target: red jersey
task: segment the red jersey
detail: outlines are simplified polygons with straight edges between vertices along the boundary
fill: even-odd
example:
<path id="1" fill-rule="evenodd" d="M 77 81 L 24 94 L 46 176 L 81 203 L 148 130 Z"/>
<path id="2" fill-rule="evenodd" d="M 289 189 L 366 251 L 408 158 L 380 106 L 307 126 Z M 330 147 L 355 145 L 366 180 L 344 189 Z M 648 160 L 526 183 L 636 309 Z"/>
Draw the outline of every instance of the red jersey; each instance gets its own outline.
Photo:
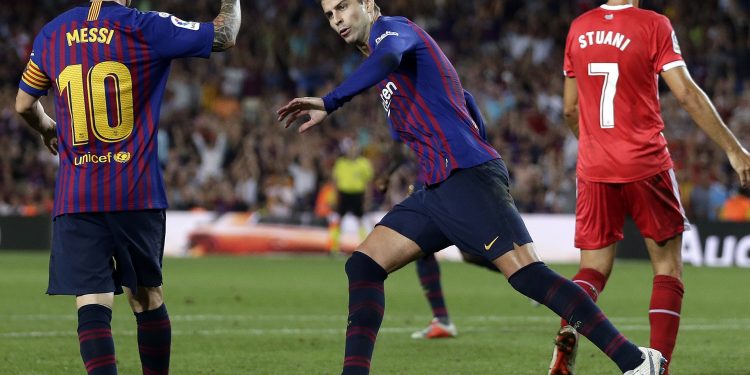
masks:
<path id="1" fill-rule="evenodd" d="M 668 18 L 654 12 L 635 8 L 631 5 L 615 6 L 603 5 L 582 15 L 572 22 L 567 38 L 563 74 L 577 81 L 579 104 L 579 145 L 577 169 L 578 177 L 590 181 L 617 183 L 637 181 L 671 168 L 673 164 L 662 132 L 664 125 L 660 115 L 658 80 L 660 72 L 680 66 L 685 66 L 675 34 Z"/>

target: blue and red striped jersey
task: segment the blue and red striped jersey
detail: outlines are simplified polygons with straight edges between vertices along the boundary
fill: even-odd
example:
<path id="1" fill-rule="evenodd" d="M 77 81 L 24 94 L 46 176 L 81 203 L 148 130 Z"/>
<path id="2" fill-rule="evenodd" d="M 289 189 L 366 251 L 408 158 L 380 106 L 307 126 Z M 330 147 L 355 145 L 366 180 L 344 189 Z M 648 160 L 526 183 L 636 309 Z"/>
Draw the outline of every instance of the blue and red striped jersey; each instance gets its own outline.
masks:
<path id="1" fill-rule="evenodd" d="M 500 157 L 496 150 L 482 137 L 467 108 L 462 85 L 455 69 L 434 40 L 421 28 L 404 17 L 389 17 L 381 16 L 372 25 L 369 42 L 371 53 L 358 69 L 339 86 L 323 98 L 326 110 L 330 113 L 366 89 L 377 84 L 381 100 L 393 132 L 416 153 L 420 166 L 420 179 L 429 185 L 438 183 L 446 179 L 453 170 L 475 166 Z"/>
<path id="2" fill-rule="evenodd" d="M 70 9 L 45 25 L 35 39 L 30 59 L 19 84 L 20 89 L 34 96 L 46 95 L 51 88 L 54 95 L 60 165 L 56 183 L 53 216 L 69 213 L 167 208 L 167 200 L 157 156 L 157 135 L 160 107 L 172 59 L 182 57 L 209 57 L 214 35 L 213 23 L 186 22 L 167 13 L 142 12 L 111 2 L 96 1 Z"/>

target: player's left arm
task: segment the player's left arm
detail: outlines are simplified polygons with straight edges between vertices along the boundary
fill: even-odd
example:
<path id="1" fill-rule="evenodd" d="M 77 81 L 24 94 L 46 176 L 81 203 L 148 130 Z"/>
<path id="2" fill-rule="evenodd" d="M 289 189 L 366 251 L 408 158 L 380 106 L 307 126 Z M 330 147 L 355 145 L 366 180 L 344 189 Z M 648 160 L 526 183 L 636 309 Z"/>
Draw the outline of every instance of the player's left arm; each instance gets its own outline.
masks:
<path id="1" fill-rule="evenodd" d="M 57 142 L 56 125 L 55 121 L 46 114 L 43 107 L 40 102 L 38 97 L 30 95 L 23 90 L 19 88 L 16 100 L 15 107 L 16 111 L 25 121 L 29 126 L 38 132 L 41 136 L 45 145 L 53 155 L 57 155 Z"/>
<path id="2" fill-rule="evenodd" d="M 579 137 L 579 119 L 578 96 L 577 82 L 575 77 L 565 77 L 563 97 L 564 115 L 564 119 L 566 124 L 577 138 Z"/>

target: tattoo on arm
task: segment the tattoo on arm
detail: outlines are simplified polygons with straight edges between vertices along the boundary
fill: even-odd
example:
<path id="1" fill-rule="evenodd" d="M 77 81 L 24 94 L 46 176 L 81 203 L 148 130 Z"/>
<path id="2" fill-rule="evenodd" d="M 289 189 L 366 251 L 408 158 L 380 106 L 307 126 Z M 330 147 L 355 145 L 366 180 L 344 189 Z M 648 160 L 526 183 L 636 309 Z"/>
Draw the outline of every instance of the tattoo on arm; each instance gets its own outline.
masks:
<path id="1" fill-rule="evenodd" d="M 236 37 L 240 28 L 241 16 L 240 4 L 239 0 L 222 0 L 220 14 L 213 20 L 215 34 L 213 44 L 212 51 L 216 52 L 226 50 L 235 45 Z"/>

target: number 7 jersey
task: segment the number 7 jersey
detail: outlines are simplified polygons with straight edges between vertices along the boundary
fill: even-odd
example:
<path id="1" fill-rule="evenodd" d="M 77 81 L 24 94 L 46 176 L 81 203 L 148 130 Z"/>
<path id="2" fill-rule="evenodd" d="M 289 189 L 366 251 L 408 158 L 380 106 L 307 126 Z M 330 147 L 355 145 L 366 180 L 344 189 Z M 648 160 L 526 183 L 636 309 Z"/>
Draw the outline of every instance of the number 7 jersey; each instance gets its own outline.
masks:
<path id="1" fill-rule="evenodd" d="M 97 212 L 167 208 L 167 201 L 157 155 L 157 138 L 159 112 L 171 60 L 180 57 L 209 57 L 214 36 L 213 23 L 186 22 L 166 13 L 142 12 L 111 2 L 97 1 L 70 9 L 45 25 L 35 39 L 30 59 L 18 87 L 33 96 L 45 96 L 50 89 L 54 95 L 60 165 L 57 176 L 53 215 L 82 212 Z"/>
<path id="2" fill-rule="evenodd" d="M 660 113 L 658 83 L 659 73 L 680 66 L 685 66 L 676 37 L 668 19 L 654 12 L 635 8 L 630 5 L 616 6 L 603 5 L 582 15 L 572 22 L 567 38 L 564 63 L 564 76 L 577 79 L 579 110 L 579 145 L 577 171 L 578 177 L 589 181 L 619 183 L 641 180 L 673 167 L 662 130 L 664 126 Z"/>

